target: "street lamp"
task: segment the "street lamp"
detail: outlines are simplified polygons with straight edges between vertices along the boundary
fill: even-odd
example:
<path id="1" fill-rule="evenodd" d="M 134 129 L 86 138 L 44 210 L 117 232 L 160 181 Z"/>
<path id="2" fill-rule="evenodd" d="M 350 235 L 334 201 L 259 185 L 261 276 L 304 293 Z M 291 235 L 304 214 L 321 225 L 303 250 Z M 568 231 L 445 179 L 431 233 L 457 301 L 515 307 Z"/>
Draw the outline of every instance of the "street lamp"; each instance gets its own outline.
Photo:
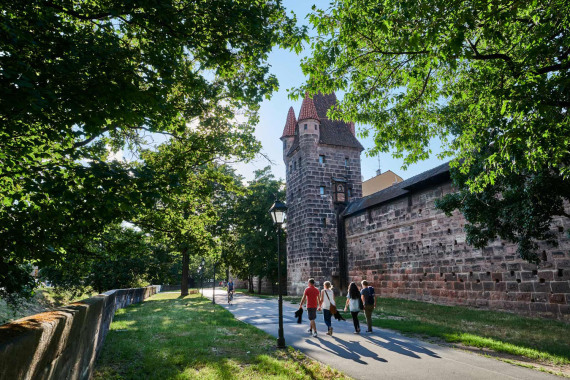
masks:
<path id="1" fill-rule="evenodd" d="M 278 265 L 277 269 L 278 273 L 278 300 L 279 320 L 279 324 L 277 344 L 277 348 L 286 348 L 283 329 L 283 319 L 282 296 L 281 266 L 280 236 L 281 232 L 281 227 L 284 221 L 287 209 L 287 206 L 283 203 L 276 199 L 269 211 L 274 223 L 277 227 L 277 239 L 278 261 Z"/>
<path id="2" fill-rule="evenodd" d="M 202 295 L 203 293 L 203 275 L 205 267 L 205 260 L 203 257 L 201 261 L 201 266 L 199 267 L 201 274 L 201 281 Z"/>

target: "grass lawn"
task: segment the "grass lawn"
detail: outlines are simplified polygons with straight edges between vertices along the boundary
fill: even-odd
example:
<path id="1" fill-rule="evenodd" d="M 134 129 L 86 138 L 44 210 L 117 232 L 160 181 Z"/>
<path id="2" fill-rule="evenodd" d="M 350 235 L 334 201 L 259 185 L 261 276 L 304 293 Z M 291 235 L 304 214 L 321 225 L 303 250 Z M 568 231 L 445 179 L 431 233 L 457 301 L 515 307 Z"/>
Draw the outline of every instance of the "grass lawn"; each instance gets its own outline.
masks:
<path id="1" fill-rule="evenodd" d="M 441 338 L 448 342 L 459 343 L 469 346 L 492 349 L 492 350 L 549 362 L 559 365 L 565 365 L 570 364 L 570 325 L 557 321 L 519 316 L 511 313 L 474 309 L 457 306 L 444 306 L 415 301 L 387 298 L 379 298 L 374 315 L 374 325 L 407 333 L 411 333 Z"/>
<path id="2" fill-rule="evenodd" d="M 570 365 L 570 324 L 557 321 L 519 316 L 511 313 L 476 309 L 458 306 L 444 306 L 421 302 L 389 298 L 379 298 L 373 318 L 373 326 L 395 330 L 408 334 L 439 338 L 451 343 L 460 343 L 467 346 L 490 349 L 495 351 L 560 365 Z M 283 296 L 284 300 L 296 304 L 300 303 L 301 296 Z M 342 311 L 346 301 L 346 297 L 336 297 L 336 302 Z M 244 294 L 266 298 L 276 298 L 276 296 L 252 294 L 244 292 Z M 364 314 L 360 313 L 361 323 L 364 323 Z M 343 313 L 348 320 L 350 313 Z"/>
<path id="3" fill-rule="evenodd" d="M 348 378 L 339 372 L 310 359 L 294 349 L 276 350 L 276 339 L 252 326 L 235 319 L 231 313 L 198 294 L 194 294 L 181 298 L 178 293 L 160 293 L 143 302 L 117 311 L 95 369 L 95 379 L 338 379 Z"/>

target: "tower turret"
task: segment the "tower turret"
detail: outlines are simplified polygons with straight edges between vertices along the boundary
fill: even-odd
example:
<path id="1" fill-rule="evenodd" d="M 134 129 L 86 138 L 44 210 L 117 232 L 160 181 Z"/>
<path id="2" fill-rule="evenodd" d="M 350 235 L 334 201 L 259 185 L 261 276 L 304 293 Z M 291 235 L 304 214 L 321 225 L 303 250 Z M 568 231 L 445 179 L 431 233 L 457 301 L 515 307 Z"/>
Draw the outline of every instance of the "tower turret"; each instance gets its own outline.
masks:
<path id="1" fill-rule="evenodd" d="M 297 121 L 295 115 L 293 107 L 290 107 L 288 113 L 285 126 L 282 134 L 281 139 L 283 143 L 283 158 L 286 162 L 286 156 L 288 152 L 292 145 L 295 135 L 295 130 L 297 125 Z"/>
<path id="2" fill-rule="evenodd" d="M 305 96 L 291 137 L 291 127 L 293 119 L 290 108 L 283 137 L 284 145 L 284 159 L 287 169 L 288 235 L 287 239 L 288 255 L 288 291 L 292 294 L 297 294 L 302 291 L 308 278 L 313 277 L 320 283 L 329 279 L 339 290 L 345 288 L 347 276 L 345 261 L 344 247 L 339 247 L 339 234 L 344 234 L 341 215 L 346 203 L 361 196 L 360 152 L 364 149 L 355 137 L 353 124 L 328 119 L 327 110 L 336 105 L 336 97 L 334 93 L 325 95 Z"/>

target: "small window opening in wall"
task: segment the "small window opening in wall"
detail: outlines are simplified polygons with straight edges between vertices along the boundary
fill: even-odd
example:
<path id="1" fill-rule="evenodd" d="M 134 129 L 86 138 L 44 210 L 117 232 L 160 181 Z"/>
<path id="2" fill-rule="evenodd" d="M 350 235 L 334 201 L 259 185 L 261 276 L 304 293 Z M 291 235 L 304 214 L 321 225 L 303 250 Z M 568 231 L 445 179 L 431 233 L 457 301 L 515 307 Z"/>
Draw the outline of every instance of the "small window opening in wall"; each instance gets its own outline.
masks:
<path id="1" fill-rule="evenodd" d="M 297 170 L 297 161 L 294 161 L 293 164 L 293 170 Z"/>
<path id="2" fill-rule="evenodd" d="M 422 209 L 419 209 L 418 212 L 418 216 L 421 216 L 422 214 Z"/>
<path id="3" fill-rule="evenodd" d="M 440 272 L 440 277 L 443 277 L 443 272 Z"/>
<path id="4" fill-rule="evenodd" d="M 424 238 L 424 234 L 422 232 L 421 237 L 422 238 Z"/>
<path id="5" fill-rule="evenodd" d="M 514 276 L 515 275 L 515 271 L 513 270 L 511 270 L 510 273 L 511 276 Z"/>
<path id="6" fill-rule="evenodd" d="M 545 251 L 543 250 L 541 255 L 542 261 L 547 261 L 547 255 Z"/>
<path id="7" fill-rule="evenodd" d="M 345 157 L 344 164 L 345 167 L 348 167 L 349 160 L 348 157 Z"/>
<path id="8" fill-rule="evenodd" d="M 424 280 L 420 278 L 419 281 L 420 282 L 422 282 Z"/>
<path id="9" fill-rule="evenodd" d="M 325 186 L 320 186 L 319 191 L 320 195 L 325 195 Z"/>
<path id="10" fill-rule="evenodd" d="M 325 164 L 326 160 L 325 155 L 319 155 L 319 163 L 321 164 Z"/>
<path id="11" fill-rule="evenodd" d="M 324 228 L 328 227 L 327 226 L 326 218 L 322 218 L 321 223 L 322 221 L 322 227 Z"/>
<path id="12" fill-rule="evenodd" d="M 447 234 L 450 235 L 451 233 L 451 229 L 448 228 L 447 230 Z"/>
<path id="13" fill-rule="evenodd" d="M 458 244 L 457 240 L 454 240 L 454 245 L 458 245 Z"/>
<path id="14" fill-rule="evenodd" d="M 499 283 L 500 280 L 499 279 L 495 279 L 495 282 L 498 283 Z"/>
<path id="15" fill-rule="evenodd" d="M 562 226 L 558 226 L 558 232 L 564 232 L 564 228 Z"/>
<path id="16" fill-rule="evenodd" d="M 541 283 L 545 283 L 545 279 L 544 278 L 540 278 L 539 281 Z"/>
<path id="17" fill-rule="evenodd" d="M 371 224 L 373 222 L 372 211 L 373 210 L 368 210 L 367 215 L 367 219 L 369 224 Z"/>
<path id="18" fill-rule="evenodd" d="M 563 269 L 558 269 L 557 273 L 558 277 L 563 277 Z"/>
<path id="19" fill-rule="evenodd" d="M 316 130 L 318 130 L 318 127 L 315 123 L 314 128 Z"/>
<path id="20" fill-rule="evenodd" d="M 518 283 L 521 283 L 521 279 L 516 279 L 517 284 Z"/>
<path id="21" fill-rule="evenodd" d="M 352 189 L 348 188 L 347 191 L 347 195 L 348 197 L 352 197 Z"/>
<path id="22" fill-rule="evenodd" d="M 428 276 L 427 275 L 427 272 L 424 272 L 424 277 Z"/>
<path id="23" fill-rule="evenodd" d="M 469 276 L 473 276 L 473 272 L 471 270 L 469 273 Z"/>
<path id="24" fill-rule="evenodd" d="M 456 276 L 455 272 L 452 272 L 452 276 Z"/>
<path id="25" fill-rule="evenodd" d="M 476 283 L 480 283 L 480 279 L 478 279 L 477 278 Z"/>
<path id="26" fill-rule="evenodd" d="M 535 276 L 537 275 L 537 270 L 532 270 L 532 275 Z"/>
<path id="27" fill-rule="evenodd" d="M 304 130 L 307 130 L 308 126 L 307 124 L 304 124 Z"/>

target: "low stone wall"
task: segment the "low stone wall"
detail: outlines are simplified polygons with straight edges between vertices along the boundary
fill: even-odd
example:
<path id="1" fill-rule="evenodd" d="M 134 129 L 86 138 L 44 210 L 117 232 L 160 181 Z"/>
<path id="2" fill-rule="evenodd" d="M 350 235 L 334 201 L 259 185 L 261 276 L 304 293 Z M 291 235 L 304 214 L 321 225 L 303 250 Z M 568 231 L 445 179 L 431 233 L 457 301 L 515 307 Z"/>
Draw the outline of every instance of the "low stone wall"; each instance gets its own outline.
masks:
<path id="1" fill-rule="evenodd" d="M 101 349 L 116 310 L 134 303 L 138 303 L 160 291 L 160 286 L 151 286 L 144 288 L 111 290 L 103 294 L 50 311 L 23 318 L 11 323 L 0 326 L 0 380 L 17 379 L 89 379 L 92 375 L 95 360 Z"/>

